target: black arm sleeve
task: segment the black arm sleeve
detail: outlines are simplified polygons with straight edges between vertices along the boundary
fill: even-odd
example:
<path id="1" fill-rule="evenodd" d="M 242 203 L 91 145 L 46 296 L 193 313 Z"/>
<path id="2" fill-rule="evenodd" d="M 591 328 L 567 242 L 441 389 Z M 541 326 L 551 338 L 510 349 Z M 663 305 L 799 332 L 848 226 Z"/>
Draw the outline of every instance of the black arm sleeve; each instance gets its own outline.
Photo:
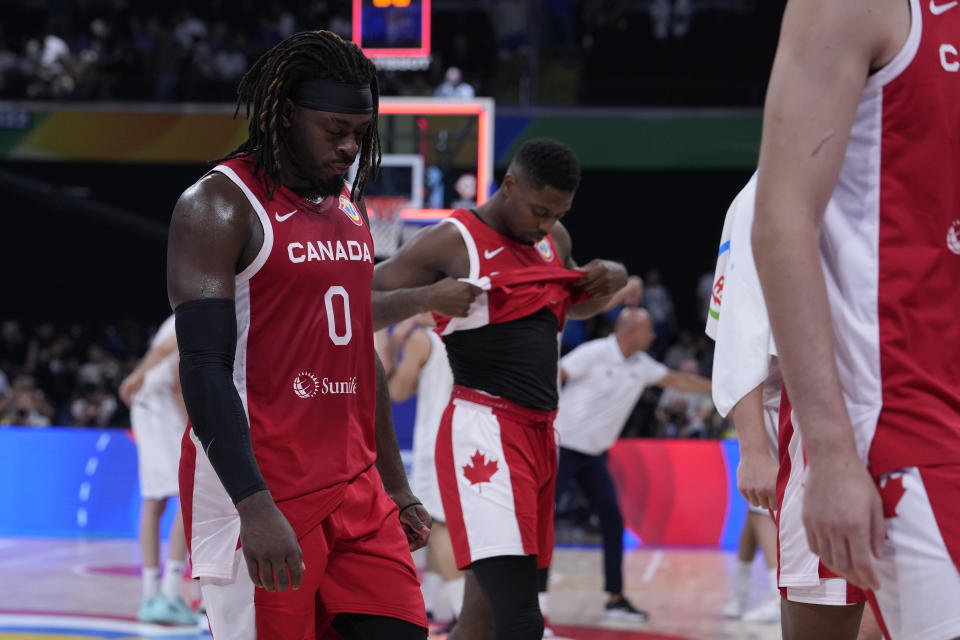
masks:
<path id="1" fill-rule="evenodd" d="M 228 299 L 199 299 L 183 303 L 175 309 L 177 338 L 180 357 L 179 371 L 183 396 L 192 427 L 215 471 L 234 504 L 267 487 L 256 462 L 252 448 L 247 417 L 233 381 L 234 356 L 237 342 L 235 302 Z"/>

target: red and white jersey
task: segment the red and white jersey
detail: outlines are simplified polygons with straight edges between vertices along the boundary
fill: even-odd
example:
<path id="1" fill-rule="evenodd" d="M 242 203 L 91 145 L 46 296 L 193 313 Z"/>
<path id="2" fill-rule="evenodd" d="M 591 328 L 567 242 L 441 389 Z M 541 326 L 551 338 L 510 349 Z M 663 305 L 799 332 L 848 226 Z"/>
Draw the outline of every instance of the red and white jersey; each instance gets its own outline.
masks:
<path id="1" fill-rule="evenodd" d="M 468 210 L 460 208 L 442 222 L 455 225 L 463 238 L 469 256 L 470 272 L 466 280 L 486 290 L 473 303 L 467 316 L 462 318 L 450 318 L 434 314 L 437 325 L 436 331 L 445 336 L 455 331 L 475 329 L 490 324 L 504 323 L 527 316 L 545 307 L 550 309 L 557 317 L 559 330 L 563 327 L 568 307 L 586 299 L 585 295 L 571 285 L 583 274 L 566 268 L 550 235 L 534 245 L 520 243 L 494 230 Z"/>
<path id="2" fill-rule="evenodd" d="M 314 203 L 279 185 L 269 200 L 261 177 L 253 175 L 253 160 L 241 157 L 215 167 L 245 194 L 263 227 L 263 246 L 252 263 L 237 276 L 235 293 L 238 335 L 233 378 L 249 420 L 251 439 L 257 462 L 275 501 L 300 536 L 321 521 L 337 503 L 344 486 L 375 463 L 375 367 L 371 310 L 371 283 L 373 271 L 373 241 L 369 230 L 348 192 Z M 239 528 L 239 517 L 191 429 L 185 441 L 181 464 L 181 485 L 193 561 L 199 575 L 222 576 L 231 569 Z"/>
<path id="3" fill-rule="evenodd" d="M 820 249 L 837 341 L 836 357 L 847 407 L 855 428 L 858 451 L 876 476 L 902 467 L 960 463 L 960 245 L 960 4 L 910 1 L 912 25 L 905 45 L 891 62 L 869 77 L 862 93 L 841 173 L 825 214 Z"/>

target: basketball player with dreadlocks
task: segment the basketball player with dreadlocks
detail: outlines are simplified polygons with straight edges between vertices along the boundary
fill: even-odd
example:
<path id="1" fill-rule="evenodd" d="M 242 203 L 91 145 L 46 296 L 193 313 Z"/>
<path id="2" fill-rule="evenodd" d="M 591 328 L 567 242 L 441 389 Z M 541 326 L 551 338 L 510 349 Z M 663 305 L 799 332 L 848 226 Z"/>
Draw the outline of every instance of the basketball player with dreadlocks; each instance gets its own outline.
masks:
<path id="1" fill-rule="evenodd" d="M 181 195 L 173 213 L 169 237 L 168 280 L 181 356 L 180 375 L 191 427 L 183 441 L 180 476 L 186 535 L 191 547 L 194 576 L 199 576 L 213 635 L 219 640 L 319 639 L 330 626 L 345 640 L 426 638 L 426 615 L 410 551 L 426 544 L 430 517 L 408 487 L 393 431 L 385 375 L 374 351 L 371 306 L 373 247 L 362 199 L 365 181 L 379 163 L 377 70 L 358 47 L 327 31 L 297 33 L 265 53 L 241 80 L 237 95 L 249 118 L 249 139 Z M 359 155 L 359 170 L 350 190 L 344 183 L 348 168 Z"/>

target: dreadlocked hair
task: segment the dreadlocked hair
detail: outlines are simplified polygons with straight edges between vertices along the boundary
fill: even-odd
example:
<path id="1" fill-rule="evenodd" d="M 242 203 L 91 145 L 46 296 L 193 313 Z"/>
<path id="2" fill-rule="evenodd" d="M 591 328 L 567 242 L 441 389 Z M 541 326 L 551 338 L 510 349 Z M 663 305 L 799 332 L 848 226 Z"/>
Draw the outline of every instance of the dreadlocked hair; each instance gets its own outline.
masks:
<path id="1" fill-rule="evenodd" d="M 330 31 L 318 30 L 297 33 L 274 46 L 260 57 L 239 81 L 235 118 L 244 104 L 248 121 L 248 139 L 232 152 L 216 162 L 247 156 L 254 157 L 256 176 L 261 171 L 268 197 L 272 198 L 282 165 L 281 150 L 288 150 L 288 142 L 279 121 L 281 106 L 302 81 L 321 79 L 353 84 L 370 84 L 373 104 L 372 121 L 362 139 L 359 150 L 359 167 L 351 189 L 351 199 L 356 200 L 362 195 L 368 177 L 378 171 L 381 159 L 381 150 L 378 129 L 379 92 L 376 68 L 356 44 L 344 40 Z"/>

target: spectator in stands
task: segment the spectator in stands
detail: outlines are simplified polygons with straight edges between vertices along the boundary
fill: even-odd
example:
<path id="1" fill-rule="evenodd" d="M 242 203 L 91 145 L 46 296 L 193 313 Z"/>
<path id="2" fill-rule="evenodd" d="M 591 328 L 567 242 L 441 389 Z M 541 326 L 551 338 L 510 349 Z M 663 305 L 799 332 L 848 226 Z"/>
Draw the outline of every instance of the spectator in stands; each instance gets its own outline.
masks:
<path id="1" fill-rule="evenodd" d="M 78 368 L 77 379 L 78 383 L 89 385 L 93 387 L 102 387 L 107 384 L 115 386 L 119 375 L 119 363 L 102 347 L 96 343 L 89 346 L 87 352 L 87 361 Z"/>
<path id="2" fill-rule="evenodd" d="M 11 425 L 37 427 L 43 427 L 50 426 L 51 422 L 49 418 L 41 412 L 38 400 L 34 393 L 22 391 L 11 392 L 6 409 L 0 417 L 0 425 Z"/>
<path id="3" fill-rule="evenodd" d="M 660 398 L 656 413 L 665 437 L 704 438 L 713 436 L 713 423 L 712 419 L 716 412 L 709 391 L 683 391 L 673 388 L 666 388 Z M 699 377 L 699 363 L 694 359 L 688 359 L 682 363 L 680 370 L 683 375 Z"/>
<path id="4" fill-rule="evenodd" d="M 470 99 L 476 95 L 473 86 L 463 80 L 461 71 L 458 67 L 452 66 L 446 70 L 444 81 L 435 89 L 435 96 L 449 98 Z"/>
<path id="5" fill-rule="evenodd" d="M 0 327 L 0 367 L 10 375 L 14 375 L 25 366 L 27 358 L 28 344 L 20 324 L 14 320 L 6 320 Z"/>
<path id="6" fill-rule="evenodd" d="M 86 384 L 81 384 L 76 398 L 71 405 L 71 421 L 73 426 L 94 427 L 104 427 L 109 426 L 117 408 L 117 402 L 114 393 L 106 391 L 103 386 Z"/>
<path id="7" fill-rule="evenodd" d="M 681 330 L 677 335 L 676 341 L 667 348 L 663 360 L 664 364 L 673 369 L 679 369 L 684 361 L 697 358 L 697 347 L 694 342 L 693 336 L 691 332 L 687 330 Z"/>
<path id="8" fill-rule="evenodd" d="M 470 209 L 477 206 L 477 180 L 475 175 L 467 173 L 460 176 L 455 183 L 454 189 L 459 197 L 452 202 L 452 208 L 463 208 Z"/>
<path id="9" fill-rule="evenodd" d="M 34 378 L 28 375 L 19 375 L 14 380 L 10 392 L 0 398 L 0 424 L 40 427 L 50 426 L 53 415 L 53 409 L 45 399 L 43 392 L 36 388 Z"/>
<path id="10" fill-rule="evenodd" d="M 644 292 L 642 304 L 647 310 L 653 320 L 656 337 L 652 350 L 657 356 L 661 356 L 672 340 L 676 327 L 675 307 L 672 295 L 663 284 L 659 269 L 654 268 L 648 271 L 644 280 Z"/>

